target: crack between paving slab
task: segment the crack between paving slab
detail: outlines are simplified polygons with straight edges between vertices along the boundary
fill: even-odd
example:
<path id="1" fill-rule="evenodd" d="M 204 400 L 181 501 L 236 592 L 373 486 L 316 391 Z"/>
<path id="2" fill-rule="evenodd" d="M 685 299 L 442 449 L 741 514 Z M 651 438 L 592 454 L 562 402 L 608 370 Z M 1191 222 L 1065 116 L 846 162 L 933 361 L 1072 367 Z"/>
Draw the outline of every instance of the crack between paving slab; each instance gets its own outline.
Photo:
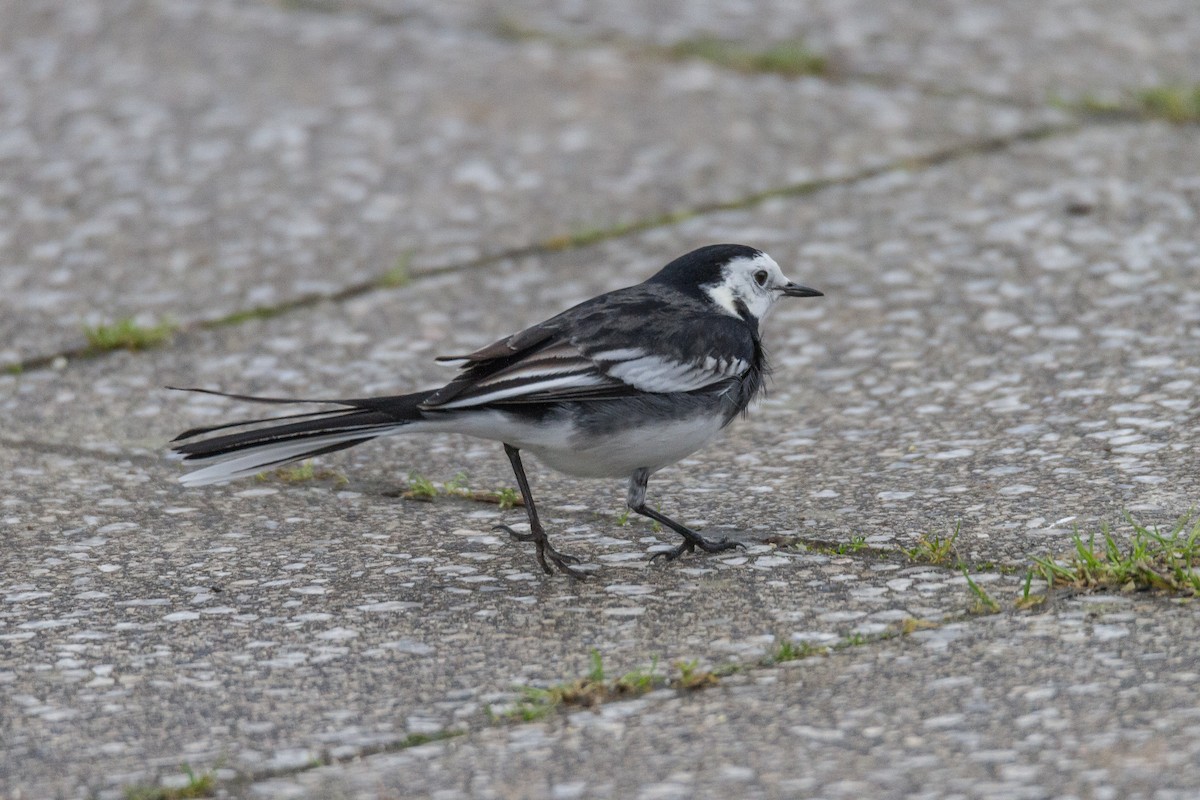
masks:
<path id="1" fill-rule="evenodd" d="M 238 775 L 234 778 L 219 782 L 220 786 L 241 788 L 263 781 L 297 775 L 324 767 L 348 763 L 373 756 L 399 752 L 415 747 L 447 740 L 467 735 L 473 732 L 470 728 L 441 730 L 430 734 L 412 734 L 400 740 L 383 744 L 360 747 L 352 756 L 340 757 L 332 756 L 327 750 L 307 764 L 294 767 L 266 768 Z"/>
<path id="2" fill-rule="evenodd" d="M 1088 92 L 1076 100 L 1064 99 L 1048 88 L 1044 100 L 994 94 L 970 87 L 946 87 L 931 82 L 883 72 L 850 69 L 838 62 L 838 56 L 809 50 L 801 37 L 762 41 L 758 50 L 745 40 L 697 34 L 666 45 L 611 31 L 579 36 L 527 26 L 502 13 L 460 25 L 449 24 L 420 13 L 392 13 L 373 8 L 342 5 L 339 0 L 280 0 L 280 4 L 301 10 L 330 14 L 353 14 L 383 25 L 405 24 L 418 19 L 429 29 L 437 32 L 471 33 L 493 40 L 512 42 L 539 41 L 563 50 L 576 51 L 601 47 L 612 48 L 629 60 L 658 63 L 672 63 L 690 60 L 702 61 L 721 71 L 750 76 L 776 75 L 792 80 L 809 77 L 831 84 L 864 84 L 887 90 L 913 89 L 921 95 L 952 100 L 965 98 L 1027 111 L 1044 111 L 1056 109 L 1070 116 L 1075 123 L 1102 124 L 1146 121 L 1163 118 L 1163 113 L 1151 111 L 1138 96 L 1155 89 L 1123 90 L 1124 100 L 1113 102 L 1096 101 Z M 814 61 L 807 65 L 738 65 L 731 62 L 765 56 L 780 47 L 795 46 Z M 1182 118 L 1170 120 L 1175 124 L 1196 123 L 1200 111 L 1182 111 Z M 708 56 L 688 46 L 709 41 L 719 52 Z"/>
<path id="3" fill-rule="evenodd" d="M 792 80 L 809 77 L 831 84 L 863 84 L 889 90 L 911 89 L 924 96 L 952 99 L 967 98 L 1029 111 L 1046 110 L 1054 106 L 1032 100 L 994 95 L 973 88 L 947 88 L 924 81 L 910 81 L 892 74 L 848 69 L 838 64 L 837 60 L 817 51 L 811 51 L 810 55 L 821 60 L 822 66 L 794 71 L 767 67 L 740 68 L 715 58 L 688 52 L 687 45 L 705 40 L 705 36 L 692 36 L 668 45 L 643 41 L 616 33 L 591 37 L 573 37 L 533 28 L 527 28 L 501 17 L 490 25 L 476 25 L 476 29 L 491 33 L 501 39 L 513 41 L 531 40 L 542 41 L 563 49 L 574 50 L 607 46 L 618 50 L 630 60 L 659 63 L 678 63 L 688 61 L 702 61 L 721 71 L 750 76 L 780 76 Z M 743 48 L 745 53 L 751 55 L 782 45 L 794 44 L 807 51 L 804 41 L 798 38 L 762 42 L 763 50 L 758 52 L 741 40 L 713 38 L 714 43 Z"/>
<path id="4" fill-rule="evenodd" d="M 664 678 L 644 691 L 620 692 L 614 689 L 619 679 L 604 681 L 606 691 L 602 692 L 598 701 L 587 705 L 569 701 L 559 701 L 535 718 L 524 719 L 514 714 L 489 716 L 485 713 L 476 723 L 464 723 L 463 727 L 443 729 L 429 734 L 413 734 L 395 741 L 357 748 L 353 755 L 333 756 L 327 747 L 305 765 L 252 770 L 218 782 L 216 789 L 227 788 L 243 789 L 265 781 L 296 776 L 325 767 L 349 764 L 373 756 L 400 752 L 415 747 L 493 730 L 542 723 L 568 712 L 595 710 L 602 705 L 611 705 L 633 701 L 656 691 L 672 689 L 674 694 L 668 699 L 685 699 L 688 695 L 720 686 L 720 678 L 764 672 L 788 663 L 810 660 L 817 657 L 833 657 L 843 652 L 890 641 L 902 642 L 915 633 L 997 616 L 1000 611 L 1024 615 L 1044 612 L 1047 608 L 1029 608 L 1018 605 L 1005 609 L 985 611 L 967 610 L 944 614 L 937 622 L 910 617 L 879 633 L 863 635 L 849 634 L 831 645 L 821 646 L 793 645 L 787 653 L 780 647 L 756 660 L 747 662 L 727 662 L 699 672 L 713 676 L 718 680 L 701 680 L 688 687 Z M 1061 592 L 1062 597 L 1070 597 L 1076 592 Z M 573 683 L 588 681 L 576 678 Z M 573 685 L 565 682 L 555 686 Z"/>
<path id="5" fill-rule="evenodd" d="M 895 171 L 916 171 L 934 167 L 962 158 L 990 154 L 1018 144 L 1070 133 L 1079 129 L 1078 122 L 1040 124 L 1015 133 L 967 142 L 921 155 L 916 155 L 837 177 L 817 179 L 755 192 L 733 200 L 717 201 L 587 231 L 557 235 L 529 244 L 477 257 L 463 262 L 422 270 L 399 284 L 390 281 L 386 275 L 350 284 L 335 292 L 305 294 L 272 306 L 263 306 L 232 312 L 217 318 L 195 320 L 177 327 L 172 333 L 183 335 L 222 328 L 254 319 L 267 319 L 327 302 L 338 303 L 364 296 L 374 291 L 401 288 L 419 280 L 478 269 L 503 261 L 575 249 L 671 225 L 710 214 L 750 208 L 772 199 L 810 195 L 829 188 L 852 185 Z M 94 359 L 125 348 L 99 351 L 90 345 L 80 345 L 18 361 L 3 368 L 11 375 L 49 368 L 64 368 L 71 360 Z M 170 345 L 138 349 L 142 352 Z"/>
<path id="6" fill-rule="evenodd" d="M 565 710 L 596 710 L 599 706 L 630 702 L 657 690 L 670 689 L 674 690 L 673 700 L 720 686 L 719 679 L 740 674 L 744 675 L 778 668 L 783 664 L 802 661 L 818 657 L 833 657 L 842 652 L 884 642 L 905 639 L 916 632 L 969 621 L 985 615 L 968 611 L 945 615 L 938 623 L 911 618 L 884 632 L 866 636 L 848 636 L 831 645 L 799 649 L 796 655 L 780 657 L 771 653 L 756 661 L 745 663 L 731 662 L 702 671 L 715 677 L 712 681 L 705 680 L 688 687 L 663 682 L 643 692 L 610 693 L 597 703 L 588 706 L 562 702 L 553 707 L 543 716 L 526 720 L 516 716 L 484 717 L 481 723 L 458 729 L 445 729 L 429 735 L 413 735 L 395 742 L 361 748 L 354 755 L 338 758 L 326 752 L 309 764 L 287 768 L 256 770 L 219 783 L 223 786 L 244 787 L 263 781 L 300 775 L 315 769 L 349 763 L 375 755 L 398 752 L 423 744 L 447 740 L 495 729 L 517 727 L 545 722 L 557 712 Z"/>
<path id="7" fill-rule="evenodd" d="M 636 38 L 614 31 L 579 36 L 527 26 L 503 13 L 494 13 L 484 18 L 459 25 L 449 24 L 419 12 L 396 13 L 372 7 L 342 5 L 338 0 L 280 0 L 280 5 L 292 10 L 326 14 L 355 15 L 377 25 L 400 25 L 418 21 L 429 30 L 444 33 L 472 32 L 495 41 L 508 42 L 538 41 L 560 49 L 574 51 L 606 47 L 618 50 L 628 59 L 660 63 L 676 63 L 689 60 L 703 61 L 722 71 L 746 75 L 781 75 L 790 79 L 810 77 L 833 84 L 861 83 L 891 90 L 912 89 L 923 95 L 949 99 L 968 98 L 1030 111 L 1056 108 L 1091 122 L 1094 115 L 1104 121 L 1114 117 L 1114 108 L 1093 115 L 1071 103 L 1041 102 L 1030 99 L 998 95 L 967 87 L 949 88 L 921 80 L 910 80 L 888 73 L 848 69 L 838 64 L 836 58 L 815 50 L 809 51 L 812 56 L 823 61 L 822 66 L 794 71 L 773 67 L 739 68 L 710 57 L 687 52 L 686 45 L 704 40 L 739 48 L 751 55 L 782 45 L 796 45 L 807 51 L 807 46 L 801 37 L 762 41 L 760 52 L 744 40 L 694 35 L 666 44 Z M 1144 119 L 1145 115 L 1116 108 L 1115 115 L 1121 119 Z"/>
<path id="8" fill-rule="evenodd" d="M 1027 565 L 992 560 L 982 561 L 968 561 L 952 550 L 943 557 L 937 558 L 920 554 L 917 548 L 882 547 L 863 543 L 845 542 L 794 535 L 775 535 L 765 538 L 764 543 L 771 544 L 780 550 L 821 555 L 831 558 L 867 559 L 913 566 L 928 566 L 955 571 L 967 570 L 972 573 L 991 573 L 1003 575 L 1010 575 L 1026 569 Z"/>
<path id="9" fill-rule="evenodd" d="M 1083 122 L 1138 121 L 1160 118 L 1161 114 L 1137 107 L 1138 103 L 1098 101 L 1086 93 L 1077 100 L 1064 100 L 1049 89 L 1046 101 L 994 94 L 970 87 L 948 88 L 926 80 L 916 80 L 891 73 L 849 69 L 839 62 L 836 46 L 832 54 L 809 49 L 801 35 L 772 40 L 725 38 L 700 32 L 667 44 L 634 37 L 614 30 L 578 35 L 531 27 L 503 12 L 489 12 L 477 19 L 455 24 L 416 10 L 395 11 L 370 5 L 364 6 L 342 0 L 274 0 L 281 11 L 328 15 L 354 16 L 374 26 L 423 26 L 424 31 L 476 36 L 502 42 L 538 41 L 563 50 L 581 50 L 607 47 L 618 50 L 625 58 L 659 63 L 701 60 L 720 70 L 747 75 L 779 75 L 791 79 L 811 77 L 830 83 L 861 83 L 894 90 L 909 88 L 929 97 L 967 98 L 1033 111 L 1056 107 Z M 767 57 L 765 64 L 754 60 L 770 55 L 782 47 L 800 50 L 799 63 L 785 59 L 781 62 Z M 690 46 L 708 43 L 717 49 L 708 55 Z M 1197 122 L 1195 111 L 1176 123 Z"/>

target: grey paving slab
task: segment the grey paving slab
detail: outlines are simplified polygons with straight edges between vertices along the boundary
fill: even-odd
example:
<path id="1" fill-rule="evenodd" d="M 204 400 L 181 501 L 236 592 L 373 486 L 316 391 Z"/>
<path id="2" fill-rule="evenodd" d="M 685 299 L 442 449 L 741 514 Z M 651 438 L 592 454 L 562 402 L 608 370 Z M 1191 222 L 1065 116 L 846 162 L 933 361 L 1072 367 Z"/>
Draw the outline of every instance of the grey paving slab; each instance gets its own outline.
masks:
<path id="1" fill-rule="evenodd" d="M 760 2 L 623 2 L 590 3 L 539 0 L 469 3 L 435 3 L 424 0 L 331 0 L 329 8 L 360 9 L 439 20 L 445 24 L 510 27 L 585 39 L 616 36 L 665 47 L 701 37 L 718 37 L 762 50 L 779 41 L 800 40 L 829 59 L 832 70 L 873 75 L 948 90 L 970 91 L 1040 103 L 1059 97 L 1073 99 L 1091 95 L 1110 100 L 1120 99 L 1120 91 L 1170 84 L 1189 84 L 1200 80 L 1200 23 L 1189 0 L 1128 3 L 1117 0 L 1067 0 L 1051 3 L 1023 0 L 983 4 L 952 0 L 889 2 L 885 0 L 767 0 Z"/>
<path id="2" fill-rule="evenodd" d="M 947 532 L 961 522 L 960 556 L 1018 563 L 1065 546 L 1071 522 L 1117 521 L 1122 508 L 1163 523 L 1195 505 L 1194 357 L 1200 299 L 1192 285 L 1196 183 L 1188 131 L 1150 125 L 1107 128 L 690 222 L 571 253 L 507 262 L 485 272 L 447 275 L 278 318 L 182 337 L 172 349 L 87 361 L 2 379 L 5 558 L 0 667 L 7 795 L 118 796 L 123 787 L 174 773 L 179 762 L 246 773 L 302 769 L 314 759 L 397 745 L 411 734 L 468 727 L 466 743 L 387 756 L 380 767 L 262 784 L 262 793 L 356 791 L 393 782 L 413 757 L 412 784 L 484 796 L 528 778 L 527 792 L 627 791 L 574 763 L 545 773 L 485 768 L 506 749 L 516 764 L 552 749 L 553 736 L 537 727 L 485 733 L 485 706 L 512 701 L 514 684 L 557 682 L 582 673 L 593 646 L 614 672 L 677 659 L 752 663 L 782 639 L 821 643 L 963 613 L 972 603 L 961 574 L 892 558 L 825 556 L 768 544 L 782 534 L 903 548 L 924 531 Z M 755 241 L 828 297 L 778 312 L 766 334 L 777 365 L 773 394 L 716 447 L 662 474 L 651 487 L 665 509 L 712 532 L 743 537 L 749 553 L 656 567 L 645 556 L 663 538 L 642 526 L 617 524 L 622 488 L 535 473 L 534 483 L 557 541 L 601 570 L 582 587 L 533 574 L 531 554 L 492 533 L 491 524 L 521 514 L 458 500 L 422 504 L 395 497 L 411 468 L 443 481 L 466 468 L 475 487 L 510 483 L 497 447 L 453 438 L 397 440 L 325 460 L 349 482 L 256 483 L 184 491 L 156 453 L 178 428 L 237 413 L 228 402 L 163 394 L 161 383 L 189 381 L 255 391 L 345 395 L 427 385 L 439 375 L 429 356 L 485 341 L 596 291 L 637 279 L 686 246 L 727 237 Z M 1195 659 L 1179 631 L 1194 628 L 1191 611 L 1157 601 L 1130 619 L 1083 620 L 1079 642 L 1056 616 L 1049 642 L 1068 651 L 1048 666 L 1021 618 L 918 635 L 983 641 L 960 662 L 983 666 L 1011 654 L 1017 676 L 972 683 L 1019 707 L 1031 659 L 1074 705 L 1011 712 L 1020 742 L 1003 726 L 972 735 L 957 705 L 941 712 L 913 693 L 943 662 L 874 669 L 877 644 L 800 686 L 831 704 L 846 693 L 831 675 L 865 673 L 861 711 L 880 749 L 845 747 L 860 733 L 828 733 L 757 684 L 790 679 L 755 673 L 743 689 L 693 701 L 656 698 L 608 712 L 628 727 L 629 752 L 646 752 L 645 793 L 702 790 L 735 778 L 767 795 L 820 788 L 831 797 L 889 782 L 917 788 L 920 771 L 938 797 L 980 781 L 997 795 L 1051 796 L 1082 763 L 1081 782 L 1128 797 L 1155 779 L 1142 764 L 1165 765 L 1195 748 L 1174 673 L 1149 695 L 1149 708 L 1178 708 L 1167 724 L 1115 712 L 1099 698 L 1140 696 L 1098 642 L 1127 635 L 1131 658 Z M 758 761 L 686 769 L 662 753 L 682 752 L 697 713 L 719 737 L 752 726 L 767 742 Z M 996 599 L 1012 600 L 1021 574 L 975 576 Z M 591 728 L 572 718 L 564 747 L 594 750 Z M 768 755 L 791 764 L 797 740 L 810 768 L 797 774 L 767 768 Z M 1159 737 L 1182 725 L 1178 750 L 1164 750 Z M 1155 786 L 1184 791 L 1184 767 Z M 1079 676 L 1091 662 L 1112 672 L 1096 682 Z M 1030 767 L 1022 753 L 1040 743 L 1046 755 Z M 768 711 L 789 721 L 786 730 L 763 721 Z"/>
<path id="3" fill-rule="evenodd" d="M 976 140 L 1026 130 L 1062 116 L 959 98 L 927 96 L 910 89 L 738 75 L 714 67 L 629 58 L 620 48 L 559 46 L 545 41 L 510 41 L 485 32 L 368 15 L 300 12 L 281 4 L 136 0 L 63 4 L 9 0 L 0 9 L 0 114 L 0 366 L 84 344 L 82 328 L 134 315 L 144 325 L 166 318 L 182 324 L 370 283 L 404 262 L 411 271 L 458 264 L 573 233 L 596 230 L 812 179 L 838 176 Z"/>
<path id="4" fill-rule="evenodd" d="M 174 486 L 169 466 L 0 450 L 0 523 L 6 544 L 0 567 L 0 791 L 5 797 L 121 797 L 123 789 L 177 774 L 180 762 L 249 774 L 305 768 L 313 759 L 353 756 L 364 749 L 399 745 L 408 735 L 487 726 L 486 707 L 513 703 L 520 685 L 549 685 L 585 672 L 591 648 L 599 650 L 612 674 L 694 658 L 702 664 L 754 663 L 786 640 L 830 645 L 852 634 L 871 636 L 894 630 L 910 618 L 935 622 L 962 615 L 973 603 L 963 578 L 953 571 L 784 551 L 756 544 L 732 557 L 650 566 L 644 550 L 663 538 L 640 526 L 621 529 L 610 518 L 588 515 L 570 494 L 544 499 L 543 517 L 559 531 L 560 545 L 604 566 L 597 578 L 584 584 L 535 576 L 532 554 L 492 532 L 492 524 L 521 514 L 470 502 L 420 503 L 319 482 L 310 486 L 252 482 L 229 492 L 197 493 Z M 1016 577 L 980 575 L 986 586 L 1011 597 Z"/>
<path id="5" fill-rule="evenodd" d="M 956 555 L 975 564 L 978 584 L 1004 603 L 1016 596 L 1023 564 L 1126 512 L 1165 525 L 1197 505 L 1200 161 L 1193 128 L 1110 124 L 695 219 L 567 252 L 511 258 L 227 328 L 180 333 L 168 349 L 69 362 L 0 379 L 0 797 L 121 797 L 128 786 L 178 777 L 181 761 L 230 779 L 221 796 L 1193 797 L 1200 785 L 1194 605 L 1154 595 L 1055 597 L 1041 612 L 975 616 L 964 576 L 903 557 L 921 534 L 960 530 Z M 1196 19 L 1184 3 L 843 4 L 645 5 L 145 2 L 7 3 L 0 11 L 0 364 L 75 344 L 80 325 L 126 314 L 194 320 L 364 284 L 406 259 L 416 275 L 542 240 L 821 177 L 840 177 L 1063 118 L 1040 108 L 1047 98 L 1196 79 Z M 670 540 L 644 525 L 619 523 L 623 486 L 531 474 L 554 540 L 598 570 L 584 585 L 536 574 L 530 553 L 491 528 L 522 513 L 453 497 L 426 504 L 398 496 L 413 469 L 441 482 L 464 470 L 476 489 L 512 482 L 497 446 L 450 437 L 393 440 L 323 459 L 324 478 L 183 490 L 160 452 L 178 429 L 247 412 L 231 402 L 163 392 L 166 383 L 315 396 L 404 391 L 446 379 L 431 357 L 476 346 L 595 293 L 641 279 L 682 250 L 719 239 L 758 244 L 827 297 L 781 309 L 767 328 L 776 370 L 773 392 L 720 443 L 656 477 L 651 502 L 712 534 L 738 536 L 746 552 L 651 565 L 647 552 Z M 753 667 L 698 695 L 667 692 L 518 726 L 488 720 L 528 686 L 581 676 L 595 647 L 610 673 L 682 660 Z M 832 57 L 835 70 L 887 79 L 832 81 L 745 75 L 636 48 L 710 32 L 750 42 L 801 37 Z M 789 665 L 753 666 L 783 640 L 824 646 L 921 627 L 937 626 Z M 859 536 L 880 551 L 837 557 L 790 545 L 794 538 L 846 543 Z M 465 731 L 448 743 L 403 749 L 410 736 Z M 394 751 L 319 770 L 314 763 L 382 750 Z M 524 26 L 551 36 L 513 37 Z"/>
<path id="6" fill-rule="evenodd" d="M 1194 235 L 1200 175 L 1191 131 L 1144 124 L 1102 128 L 928 169 L 718 215 L 575 252 L 500 264 L 484 272 L 449 275 L 268 321 L 187 337 L 171 350 L 109 358 L 0 380 L 9 439 L 156 459 L 166 439 L 184 427 L 256 411 L 215 399 L 165 394 L 163 384 L 193 384 L 251 392 L 320 397 L 396 392 L 434 385 L 450 374 L 431 362 L 434 354 L 469 350 L 604 289 L 636 281 L 678 252 L 710 240 L 746 240 L 767 248 L 798 278 L 824 289 L 828 297 L 783 308 L 767 325 L 766 340 L 777 367 L 771 392 L 749 418 L 732 426 L 722 443 L 663 473 L 650 487 L 668 508 L 706 525 L 847 541 L 858 535 L 881 547 L 910 547 L 922 533 L 944 536 L 961 526 L 958 546 L 964 559 L 1026 563 L 1030 554 L 1061 550 L 1077 524 L 1087 533 L 1130 512 L 1147 524 L 1168 525 L 1197 504 L 1195 398 L 1200 307 L 1194 276 L 1200 252 Z M 465 469 L 482 482 L 506 484 L 507 467 L 494 444 L 400 437 L 328 460 L 353 481 L 395 487 L 413 468 L 442 481 Z M 580 491 L 592 510 L 620 504 L 620 487 L 539 474 L 535 481 L 553 495 Z"/>
<path id="7" fill-rule="evenodd" d="M 1199 620 L 1195 604 L 1174 607 L 1125 597 L 1093 596 L 1067 602 L 1051 613 L 987 618 L 725 680 L 720 688 L 682 696 L 667 691 L 627 703 L 559 715 L 543 723 L 483 731 L 449 741 L 255 784 L 248 796 L 280 798 L 370 798 L 382 796 L 436 796 L 440 798 L 684 797 L 933 798 L 1190 798 L 1200 791 L 1200 708 L 1194 694 L 1200 652 L 1193 633 Z"/>

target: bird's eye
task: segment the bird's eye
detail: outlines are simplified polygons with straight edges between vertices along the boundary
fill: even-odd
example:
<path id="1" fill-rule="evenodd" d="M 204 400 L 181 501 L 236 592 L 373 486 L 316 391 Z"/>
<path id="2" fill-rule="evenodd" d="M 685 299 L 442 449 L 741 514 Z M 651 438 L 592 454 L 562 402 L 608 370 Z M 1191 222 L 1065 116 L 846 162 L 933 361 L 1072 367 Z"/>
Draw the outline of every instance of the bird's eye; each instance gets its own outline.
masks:
<path id="1" fill-rule="evenodd" d="M 769 277 L 768 272 L 764 270 L 760 270 L 754 274 L 754 279 L 759 286 L 765 286 Z"/>

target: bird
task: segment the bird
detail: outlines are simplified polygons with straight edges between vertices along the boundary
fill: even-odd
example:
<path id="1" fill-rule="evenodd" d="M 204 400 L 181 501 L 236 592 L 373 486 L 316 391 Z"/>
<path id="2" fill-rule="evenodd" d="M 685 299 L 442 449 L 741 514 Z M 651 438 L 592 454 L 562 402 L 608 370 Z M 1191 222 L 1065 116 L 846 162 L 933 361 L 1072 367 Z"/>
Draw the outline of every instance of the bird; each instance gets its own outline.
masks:
<path id="1" fill-rule="evenodd" d="M 697 549 L 711 554 L 745 546 L 726 538 L 710 540 L 646 504 L 649 476 L 699 450 L 744 411 L 763 388 L 770 370 L 759 327 L 778 300 L 785 297 L 820 297 L 824 293 L 788 280 L 775 260 L 761 250 L 741 244 L 710 244 L 681 255 L 643 282 L 597 296 L 466 355 L 438 357 L 438 361 L 458 365 L 457 376 L 439 388 L 399 395 L 325 400 L 252 396 L 199 388 L 166 387 L 260 403 L 321 403 L 335 408 L 193 428 L 172 439 L 172 457 L 200 468 L 179 477 L 185 487 L 224 482 L 389 435 L 425 432 L 453 432 L 501 443 L 513 470 L 530 527 L 527 534 L 502 524 L 495 527 L 519 542 L 533 543 L 540 568 L 550 576 L 556 569 L 574 579 L 587 577 L 578 558 L 554 549 L 541 523 L 521 457 L 524 451 L 555 470 L 576 477 L 628 478 L 627 508 L 678 533 L 683 541 L 672 549 L 654 553 L 670 562 Z"/>

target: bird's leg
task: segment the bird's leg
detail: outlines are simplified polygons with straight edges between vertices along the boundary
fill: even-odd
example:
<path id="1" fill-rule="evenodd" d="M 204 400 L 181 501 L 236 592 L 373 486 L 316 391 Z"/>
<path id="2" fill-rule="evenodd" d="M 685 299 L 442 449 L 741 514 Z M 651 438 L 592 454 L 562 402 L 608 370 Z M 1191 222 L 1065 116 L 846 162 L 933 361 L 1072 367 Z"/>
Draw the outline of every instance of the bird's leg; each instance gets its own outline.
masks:
<path id="1" fill-rule="evenodd" d="M 683 554 L 694 552 L 697 547 L 706 552 L 719 552 L 745 546 L 741 543 L 724 538 L 717 541 L 708 540 L 685 526 L 646 506 L 645 501 L 648 481 L 650 473 L 648 469 L 642 468 L 635 471 L 630 480 L 627 501 L 629 508 L 639 514 L 650 518 L 672 529 L 684 538 L 684 542 L 671 550 L 654 553 L 651 558 L 663 557 L 668 561 L 675 560 Z"/>
<path id="2" fill-rule="evenodd" d="M 530 533 L 526 534 L 519 533 L 506 525 L 496 525 L 495 529 L 504 531 L 517 541 L 534 543 L 539 564 L 547 574 L 553 574 L 550 563 L 572 578 L 583 579 L 587 575 L 569 565 L 580 562 L 578 558 L 558 552 L 551 546 L 539 520 L 529 484 L 524 471 L 518 448 L 505 443 L 504 448 L 512 466 L 526 509 L 530 526 Z"/>

